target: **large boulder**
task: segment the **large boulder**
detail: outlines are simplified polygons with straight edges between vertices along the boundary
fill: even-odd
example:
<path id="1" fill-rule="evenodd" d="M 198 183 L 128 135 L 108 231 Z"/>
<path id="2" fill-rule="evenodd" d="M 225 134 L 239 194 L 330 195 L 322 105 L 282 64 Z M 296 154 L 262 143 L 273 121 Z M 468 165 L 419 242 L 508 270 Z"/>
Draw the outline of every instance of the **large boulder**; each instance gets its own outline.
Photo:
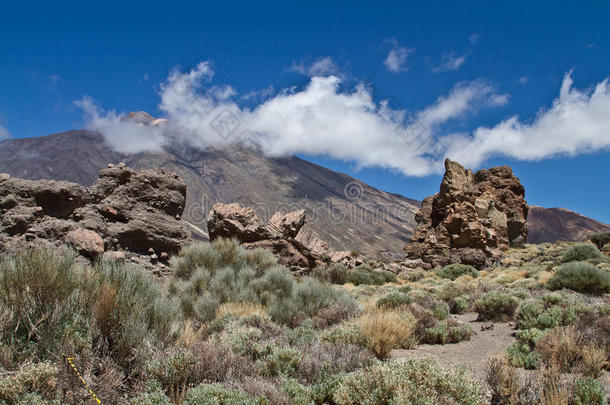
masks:
<path id="1" fill-rule="evenodd" d="M 458 163 L 447 159 L 445 163 L 445 174 L 438 194 L 424 199 L 420 210 L 416 215 L 417 226 L 409 244 L 405 248 L 410 258 L 419 258 L 434 266 L 441 266 L 451 263 L 460 263 L 469 264 L 479 268 L 492 264 L 500 257 L 501 252 L 512 246 L 519 246 L 523 244 L 527 235 L 527 217 L 528 207 L 524 198 L 525 190 L 518 178 L 514 176 L 510 167 L 506 166 L 495 167 L 488 170 L 483 169 L 475 173 L 466 169 Z"/>
<path id="2" fill-rule="evenodd" d="M 149 255 L 151 251 L 166 254 L 176 253 L 190 238 L 190 233 L 181 218 L 186 203 L 186 183 L 175 174 L 160 169 L 137 172 L 122 164 L 112 165 L 100 171 L 99 179 L 89 188 L 74 183 L 47 180 L 31 181 L 0 174 L 0 251 L 6 251 L 29 244 L 51 243 L 56 245 L 67 243 L 84 256 L 93 259 L 100 257 L 106 251 L 117 251 L 119 255 L 136 256 Z"/>
<path id="3" fill-rule="evenodd" d="M 278 262 L 297 273 L 305 273 L 318 266 L 323 265 L 322 255 L 309 247 L 304 242 L 310 243 L 321 250 L 327 245 L 322 243 L 317 236 L 310 231 L 306 234 L 300 234 L 306 220 L 306 210 L 299 210 L 287 213 L 279 212 L 275 213 L 266 225 L 260 220 L 253 209 L 249 207 L 243 207 L 236 203 L 230 204 L 216 203 L 208 214 L 207 222 L 210 239 L 212 241 L 220 237 L 237 239 L 246 249 L 262 248 L 271 252 L 278 258 Z M 303 235 L 299 239 L 298 235 Z"/>

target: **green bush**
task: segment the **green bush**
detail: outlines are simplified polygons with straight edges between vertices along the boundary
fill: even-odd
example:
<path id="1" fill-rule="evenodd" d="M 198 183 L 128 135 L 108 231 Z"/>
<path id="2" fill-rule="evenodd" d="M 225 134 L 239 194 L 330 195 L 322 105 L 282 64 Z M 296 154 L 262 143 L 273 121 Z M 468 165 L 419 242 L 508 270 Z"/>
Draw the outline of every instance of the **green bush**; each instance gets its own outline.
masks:
<path id="1" fill-rule="evenodd" d="M 335 393 L 334 400 L 337 405 L 359 404 L 364 405 L 391 404 L 447 404 L 478 405 L 484 402 L 483 396 L 476 381 L 467 375 L 463 369 L 445 370 L 440 368 L 437 363 L 431 360 L 419 360 L 410 358 L 400 362 L 378 363 L 369 368 L 355 372 L 346 376 Z"/>
<path id="2" fill-rule="evenodd" d="M 210 244 L 199 243 L 182 249 L 176 258 L 172 259 L 171 263 L 175 270 L 176 277 L 171 283 L 169 291 L 178 298 L 185 318 L 193 318 L 200 322 L 207 322 L 213 320 L 219 305 L 229 302 L 239 302 L 259 304 L 267 308 L 272 319 L 277 322 L 292 325 L 296 325 L 305 318 L 313 316 L 317 311 L 335 304 L 355 305 L 347 295 L 314 278 L 306 277 L 300 282 L 295 279 L 288 269 L 279 265 L 272 254 L 263 250 L 247 250 L 240 247 L 238 241 L 218 239 Z"/>
<path id="3" fill-rule="evenodd" d="M 246 393 L 241 391 L 228 389 L 217 383 L 209 384 L 204 383 L 188 390 L 183 405 L 258 405 L 259 401 Z"/>
<path id="4" fill-rule="evenodd" d="M 448 265 L 440 269 L 436 270 L 436 273 L 439 277 L 454 280 L 458 278 L 463 275 L 470 275 L 473 277 L 477 277 L 479 273 L 475 268 L 469 265 L 459 264 L 456 263 Z"/>
<path id="5" fill-rule="evenodd" d="M 527 329 L 532 328 L 536 326 L 538 317 L 543 313 L 545 309 L 544 304 L 539 300 L 533 299 L 529 299 L 521 302 L 516 313 L 515 319 L 517 328 L 522 329 Z"/>
<path id="6" fill-rule="evenodd" d="M 14 348 L 14 352 L 24 359 L 33 354 L 41 359 L 50 353 L 56 354 L 57 347 L 63 347 L 75 354 L 80 353 L 85 346 L 89 347 L 90 334 L 88 320 L 97 288 L 97 277 L 75 261 L 75 253 L 67 249 L 34 248 L 21 250 L 13 257 L 5 257 L 0 260 L 0 317 L 3 324 L 0 330 L 0 337 Z"/>
<path id="7" fill-rule="evenodd" d="M 610 292 L 610 272 L 600 269 L 591 264 L 583 262 L 572 262 L 562 265 L 548 281 L 546 287 L 551 290 L 556 290 L 565 288 L 584 293 L 599 294 Z"/>
<path id="8" fill-rule="evenodd" d="M 349 282 L 355 285 L 381 285 L 388 282 L 397 282 L 396 276 L 392 273 L 385 271 L 374 271 L 369 267 L 365 265 L 361 265 L 353 269 L 349 272 Z"/>
<path id="9" fill-rule="evenodd" d="M 606 244 L 610 243 L 610 231 L 607 232 L 592 234 L 589 239 L 600 249 L 602 249 Z"/>
<path id="10" fill-rule="evenodd" d="M 576 261 L 585 261 L 591 259 L 601 258 L 602 256 L 601 252 L 594 246 L 590 244 L 577 244 L 566 251 L 560 260 L 564 263 Z"/>
<path id="11" fill-rule="evenodd" d="M 275 377 L 281 376 L 286 377 L 293 377 L 300 363 L 303 356 L 299 350 L 289 347 L 287 348 L 274 346 L 269 354 L 265 358 L 260 360 L 260 369 L 262 374 L 266 376 Z"/>
<path id="12" fill-rule="evenodd" d="M 574 405 L 606 405 L 606 393 L 602 384 L 592 378 L 580 378 L 574 384 L 572 401 Z"/>
<path id="13" fill-rule="evenodd" d="M 518 304 L 518 300 L 514 297 L 508 294 L 497 291 L 490 291 L 475 301 L 475 311 L 479 314 L 479 318 L 483 320 L 495 320 L 506 321 L 512 317 Z"/>
<path id="14" fill-rule="evenodd" d="M 395 308 L 409 305 L 413 300 L 406 294 L 398 292 L 393 292 L 379 299 L 376 304 L 380 308 Z"/>
<path id="15" fill-rule="evenodd" d="M 520 367 L 527 369 L 533 369 L 537 368 L 541 360 L 541 355 L 535 351 L 537 342 L 543 338 L 545 334 L 542 330 L 534 328 L 517 331 L 516 336 L 517 342 L 508 347 L 507 354 L 509 361 L 513 366 Z"/>
<path id="16" fill-rule="evenodd" d="M 133 405 L 172 405 L 172 403 L 168 397 L 162 392 L 158 391 L 154 392 L 147 392 L 140 395 L 132 400 L 131 403 Z"/>
<path id="17" fill-rule="evenodd" d="M 423 343 L 434 344 L 443 344 L 458 343 L 462 341 L 469 340 L 473 334 L 473 330 L 469 326 L 452 320 L 438 322 L 434 327 L 425 329 L 425 337 Z"/>
<path id="18" fill-rule="evenodd" d="M 343 265 L 334 263 L 326 267 L 319 267 L 314 270 L 314 277 L 319 279 L 325 281 L 335 284 L 344 284 L 349 282 L 349 270 Z"/>
<path id="19" fill-rule="evenodd" d="M 453 312 L 457 314 L 461 314 L 465 313 L 469 310 L 470 306 L 470 301 L 469 303 L 468 297 L 463 296 L 459 296 L 454 299 Z"/>
<path id="20" fill-rule="evenodd" d="M 16 373 L 0 379 L 0 402 L 5 401 L 10 404 L 19 402 L 25 396 L 29 394 L 36 394 L 36 396 L 49 400 L 59 394 L 58 389 L 58 379 L 59 371 L 57 367 L 49 362 L 43 362 L 39 363 L 26 363 L 22 365 Z"/>

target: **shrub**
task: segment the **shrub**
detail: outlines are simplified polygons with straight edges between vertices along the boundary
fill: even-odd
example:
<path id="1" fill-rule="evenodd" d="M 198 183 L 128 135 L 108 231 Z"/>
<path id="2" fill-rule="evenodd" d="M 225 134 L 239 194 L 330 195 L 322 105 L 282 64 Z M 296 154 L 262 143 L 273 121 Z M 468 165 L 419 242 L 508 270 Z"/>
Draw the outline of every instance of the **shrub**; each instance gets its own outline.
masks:
<path id="1" fill-rule="evenodd" d="M 543 338 L 544 334 L 541 330 L 534 328 L 521 330 L 516 333 L 517 342 L 513 343 L 507 350 L 507 355 L 508 359 L 513 366 L 520 367 L 527 369 L 534 369 L 538 367 L 541 358 L 539 353 L 535 351 L 537 342 Z"/>
<path id="2" fill-rule="evenodd" d="M 374 271 L 369 267 L 365 265 L 361 265 L 353 269 L 349 272 L 349 281 L 355 285 L 381 285 L 388 282 L 397 282 L 396 276 L 392 273 L 385 271 Z"/>
<path id="3" fill-rule="evenodd" d="M 209 384 L 204 383 L 188 390 L 185 401 L 181 403 L 184 405 L 257 405 L 259 401 L 242 391 L 228 389 L 217 383 Z"/>
<path id="4" fill-rule="evenodd" d="M 469 275 L 473 277 L 477 277 L 479 273 L 475 268 L 469 265 L 459 264 L 456 263 L 448 265 L 440 269 L 436 270 L 436 273 L 439 277 L 447 279 L 455 280 L 463 275 Z"/>
<path id="5" fill-rule="evenodd" d="M 606 404 L 606 393 L 604 388 L 597 380 L 590 378 L 580 378 L 575 382 L 573 390 L 573 396 L 572 400 L 574 405 L 602 405 Z"/>
<path id="6" fill-rule="evenodd" d="M 509 365 L 502 358 L 492 358 L 487 363 L 485 371 L 485 380 L 490 389 L 491 393 L 490 403 L 496 405 L 511 405 L 515 404 L 524 405 L 532 405 L 540 403 L 540 396 L 537 388 L 537 384 L 533 384 L 531 379 L 526 379 L 522 385 L 519 377 L 514 368 Z"/>
<path id="7" fill-rule="evenodd" d="M 577 244 L 566 251 L 560 260 L 564 263 L 575 261 L 585 261 L 591 259 L 601 258 L 602 256 L 601 252 L 594 246 L 590 244 Z"/>
<path id="8" fill-rule="evenodd" d="M 315 277 L 321 280 L 329 282 L 335 284 L 344 284 L 349 282 L 349 270 L 343 265 L 334 263 L 326 267 L 319 267 L 315 269 L 313 273 Z"/>
<path id="9" fill-rule="evenodd" d="M 483 403 L 483 396 L 479 390 L 478 383 L 467 375 L 463 369 L 445 370 L 441 369 L 435 361 L 427 360 L 408 359 L 400 362 L 378 363 L 369 368 L 351 374 L 344 378 L 334 396 L 335 403 L 339 405 L 358 404 L 366 405 L 387 404 L 447 404 L 452 403 L 466 405 L 478 405 Z"/>
<path id="10" fill-rule="evenodd" d="M 473 331 L 469 326 L 452 320 L 438 322 L 434 327 L 425 329 L 425 336 L 424 343 L 435 344 L 440 344 L 457 343 L 471 338 Z"/>
<path id="11" fill-rule="evenodd" d="M 469 309 L 470 307 L 470 303 L 467 297 L 461 296 L 459 296 L 454 299 L 452 311 L 453 313 L 460 314 L 466 313 Z"/>
<path id="12" fill-rule="evenodd" d="M 610 272 L 600 269 L 591 264 L 584 262 L 572 262 L 562 265 L 548 281 L 546 285 L 547 289 L 556 290 L 566 288 L 571 289 L 575 291 L 594 294 L 602 294 L 610 291 Z"/>
<path id="13" fill-rule="evenodd" d="M 219 307 L 228 303 L 238 303 L 244 307 L 248 305 L 260 306 L 261 311 L 266 310 L 274 321 L 290 325 L 298 325 L 304 318 L 314 316 L 320 309 L 341 303 L 354 306 L 348 296 L 313 278 L 306 277 L 299 283 L 287 269 L 278 265 L 274 256 L 270 253 L 260 249 L 251 251 L 244 249 L 234 240 L 218 239 L 210 244 L 197 244 L 184 248 L 171 262 L 177 276 L 170 285 L 170 292 L 179 297 L 182 311 L 187 318 L 194 318 L 200 322 L 207 322 L 215 319 Z"/>
<path id="14" fill-rule="evenodd" d="M 43 399 L 51 399 L 57 394 L 58 384 L 58 377 L 59 371 L 57 367 L 48 362 L 42 362 L 40 363 L 26 363 L 22 365 L 16 373 L 4 378 L 0 378 L 0 403 L 5 400 L 9 403 L 15 403 L 24 395 L 31 393 L 41 394 Z"/>
<path id="15" fill-rule="evenodd" d="M 528 329 L 532 328 L 536 326 L 538 317 L 544 312 L 544 305 L 541 301 L 534 299 L 530 299 L 521 302 L 516 313 L 515 319 L 517 328 L 522 329 Z"/>
<path id="16" fill-rule="evenodd" d="M 393 292 L 379 299 L 376 304 L 378 308 L 397 308 L 402 306 L 406 306 L 412 302 L 412 299 L 406 294 L 398 292 Z"/>
<path id="17" fill-rule="evenodd" d="M 514 313 L 518 303 L 516 298 L 508 294 L 497 291 L 490 291 L 475 301 L 475 311 L 479 314 L 479 318 L 483 320 L 500 320 L 505 321 L 511 318 Z"/>
<path id="18" fill-rule="evenodd" d="M 147 392 L 140 395 L 132 400 L 131 405 L 172 405 L 171 401 L 164 393 L 159 391 L 153 392 Z"/>
<path id="19" fill-rule="evenodd" d="M 602 249 L 606 244 L 610 243 L 610 231 L 606 232 L 593 234 L 590 237 L 591 242 L 592 242 L 600 249 Z"/>
<path id="20" fill-rule="evenodd" d="M 381 310 L 369 311 L 362 315 L 358 322 L 358 326 L 366 343 L 367 347 L 380 359 L 386 358 L 392 349 L 399 348 L 410 348 L 414 346 L 415 342 L 413 335 L 417 322 L 415 318 L 410 312 L 398 309 L 383 309 Z"/>
<path id="21" fill-rule="evenodd" d="M 75 354 L 81 352 L 84 346 L 89 346 L 90 333 L 87 321 L 95 294 L 97 279 L 75 261 L 75 253 L 67 249 L 34 248 L 21 250 L 13 257 L 2 258 L 0 262 L 0 308 L 5 308 L 5 312 L 0 337 L 14 345 L 14 352 L 20 357 L 27 358 L 31 353 L 41 359 L 61 346 Z"/>
<path id="22" fill-rule="evenodd" d="M 99 290 L 95 308 L 95 320 L 101 333 L 96 339 L 98 344 L 106 349 L 115 361 L 122 367 L 131 372 L 133 368 L 143 366 L 144 359 L 134 355 L 142 346 L 144 342 L 167 342 L 174 337 L 174 323 L 180 320 L 177 302 L 167 300 L 159 283 L 138 267 L 114 261 L 97 263 L 96 268 L 103 282 Z"/>
<path id="23" fill-rule="evenodd" d="M 298 349 L 273 346 L 270 353 L 260 361 L 260 370 L 263 375 L 274 377 L 280 376 L 285 377 L 292 377 L 297 369 L 302 358 L 302 354 Z"/>

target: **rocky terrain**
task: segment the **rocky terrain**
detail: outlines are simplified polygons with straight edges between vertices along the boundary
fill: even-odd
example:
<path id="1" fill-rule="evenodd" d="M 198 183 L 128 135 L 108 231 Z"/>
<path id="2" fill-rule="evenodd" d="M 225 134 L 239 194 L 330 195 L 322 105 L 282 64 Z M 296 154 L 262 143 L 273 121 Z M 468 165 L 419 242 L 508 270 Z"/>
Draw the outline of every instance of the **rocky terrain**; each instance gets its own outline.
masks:
<path id="1" fill-rule="evenodd" d="M 183 219 L 193 225 L 193 237 L 207 240 L 206 216 L 216 202 L 235 203 L 254 208 L 260 218 L 267 222 L 276 211 L 287 212 L 304 208 L 308 215 L 308 226 L 334 249 L 343 250 L 356 249 L 367 254 L 389 256 L 400 253 L 415 225 L 414 215 L 419 207 L 418 201 L 378 190 L 341 173 L 335 172 L 296 157 L 280 158 L 268 158 L 254 150 L 238 148 L 202 151 L 178 144 L 170 145 L 162 152 L 126 155 L 112 151 L 99 134 L 84 130 L 67 132 L 37 138 L 15 139 L 0 142 L 0 171 L 14 176 L 33 180 L 44 179 L 71 181 L 88 187 L 98 178 L 98 172 L 110 162 L 116 164 L 123 162 L 136 170 L 161 168 L 178 174 L 187 184 L 188 190 Z"/>
<path id="2" fill-rule="evenodd" d="M 34 138 L 4 140 L 0 142 L 0 171 L 18 177 L 33 180 L 42 179 L 72 181 L 88 187 L 98 178 L 98 172 L 110 162 L 116 164 L 123 162 L 137 170 L 161 168 L 178 174 L 189 187 L 183 217 L 189 224 L 194 238 L 207 239 L 206 215 L 215 203 L 237 203 L 255 208 L 259 217 L 266 221 L 276 212 L 306 209 L 308 216 L 308 226 L 334 249 L 341 250 L 355 249 L 366 254 L 391 258 L 399 255 L 416 226 L 415 215 L 421 205 L 418 201 L 378 190 L 341 173 L 334 172 L 296 157 L 282 158 L 268 158 L 253 150 L 236 148 L 225 150 L 201 151 L 178 144 L 169 145 L 160 153 L 121 154 L 113 151 L 99 134 L 84 129 Z M 583 217 L 562 228 L 565 215 L 560 222 L 555 214 L 537 215 L 546 208 L 536 208 L 530 217 L 528 243 L 558 240 L 581 241 L 584 236 L 604 225 Z M 129 118 L 147 123 L 155 119 L 140 111 Z M 557 213 L 556 208 L 548 213 Z"/>
<path id="3" fill-rule="evenodd" d="M 442 266 L 452 263 L 460 263 L 472 265 L 478 268 L 490 265 L 501 256 L 502 252 L 513 246 L 522 246 L 526 241 L 528 207 L 524 198 L 525 190 L 518 178 L 514 176 L 510 167 L 504 166 L 480 170 L 475 173 L 448 159 L 444 162 L 446 171 L 440 187 L 439 193 L 424 200 L 421 209 L 416 216 L 417 226 L 410 242 L 405 249 L 410 257 L 420 259 L 435 266 Z"/>
<path id="4" fill-rule="evenodd" d="M 161 169 L 145 170 L 138 173 L 122 164 L 110 165 L 99 172 L 99 178 L 90 188 L 74 183 L 49 180 L 31 181 L 13 177 L 7 174 L 0 174 L 0 251 L 13 252 L 28 245 L 33 246 L 48 244 L 68 244 L 88 259 L 97 259 L 103 256 L 117 259 L 128 258 L 156 271 L 163 270 L 171 254 L 175 253 L 190 240 L 190 233 L 182 217 L 186 199 L 186 185 L 177 175 Z"/>

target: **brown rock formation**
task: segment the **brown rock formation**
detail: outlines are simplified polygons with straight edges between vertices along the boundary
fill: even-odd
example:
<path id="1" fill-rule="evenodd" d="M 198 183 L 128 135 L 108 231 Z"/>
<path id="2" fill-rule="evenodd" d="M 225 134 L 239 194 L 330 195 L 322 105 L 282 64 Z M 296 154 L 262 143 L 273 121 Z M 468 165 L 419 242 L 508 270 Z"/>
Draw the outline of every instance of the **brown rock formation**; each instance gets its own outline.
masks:
<path id="1" fill-rule="evenodd" d="M 418 225 L 410 242 L 405 248 L 410 258 L 419 258 L 435 266 L 459 262 L 481 268 L 492 263 L 507 247 L 522 245 L 525 241 L 527 234 L 527 218 L 528 208 L 524 198 L 525 191 L 518 178 L 514 176 L 510 167 L 504 166 L 481 170 L 475 173 L 465 169 L 459 163 L 446 159 L 445 164 L 446 171 L 438 193 L 425 199 L 416 218 Z"/>
<path id="2" fill-rule="evenodd" d="M 100 256 L 106 251 L 124 250 L 130 254 L 147 255 L 156 252 L 175 253 L 190 236 L 183 222 L 179 220 L 184 209 L 186 197 L 186 185 L 177 175 L 163 170 L 145 170 L 138 173 L 121 164 L 116 166 L 112 165 L 100 171 L 98 180 L 89 188 L 73 183 L 47 180 L 33 181 L 16 178 L 5 175 L 0 176 L 0 251 L 10 251 L 23 245 L 40 243 L 69 244 L 84 256 L 92 259 Z"/>
<path id="3" fill-rule="evenodd" d="M 278 262 L 283 265 L 298 273 L 303 273 L 323 264 L 322 255 L 305 245 L 306 242 L 319 249 L 325 245 L 309 229 L 304 236 L 298 237 L 305 222 L 306 214 L 305 210 L 299 210 L 287 213 L 276 212 L 267 224 L 260 221 L 252 208 L 242 206 L 236 203 L 230 204 L 216 203 L 207 217 L 210 241 L 220 237 L 237 239 L 246 249 L 262 248 L 268 250 L 278 257 Z"/>

